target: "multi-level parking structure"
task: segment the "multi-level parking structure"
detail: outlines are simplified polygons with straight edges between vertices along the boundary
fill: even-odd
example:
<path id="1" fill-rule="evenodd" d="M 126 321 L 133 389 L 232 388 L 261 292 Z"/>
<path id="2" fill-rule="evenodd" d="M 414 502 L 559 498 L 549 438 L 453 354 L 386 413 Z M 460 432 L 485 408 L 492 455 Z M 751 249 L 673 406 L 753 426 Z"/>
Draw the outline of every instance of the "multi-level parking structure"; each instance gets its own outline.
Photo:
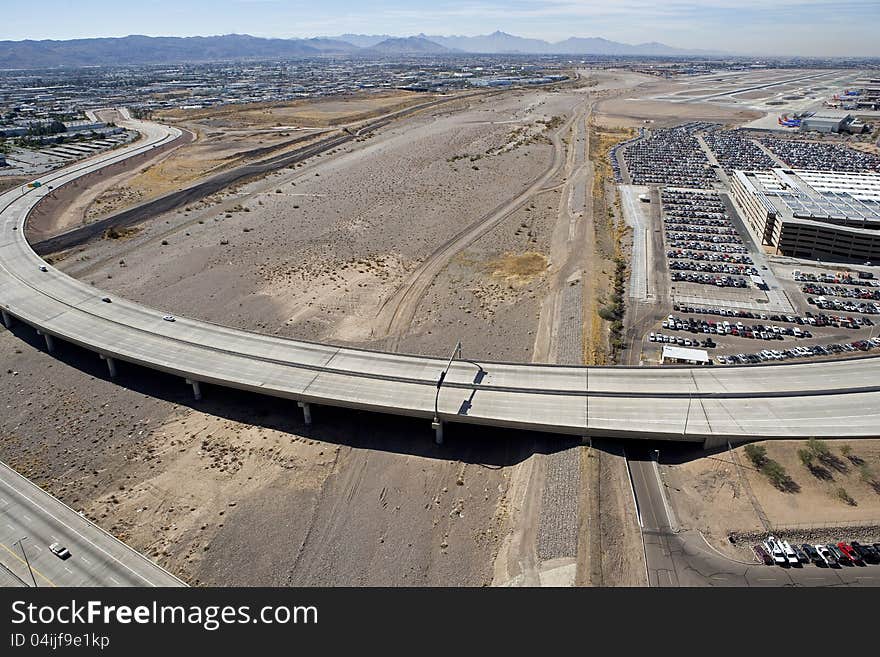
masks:
<path id="1" fill-rule="evenodd" d="M 88 174 L 174 139 L 176 130 L 155 124 L 130 122 L 145 135 L 143 141 L 43 177 L 39 189 L 13 189 L 0 196 L 0 311 L 7 327 L 18 321 L 41 332 L 50 351 L 63 341 L 97 353 L 106 360 L 112 377 L 120 364 L 139 366 L 128 370 L 130 377 L 147 368 L 183 378 L 199 393 L 205 383 L 274 396 L 299 403 L 308 418 L 314 404 L 367 410 L 433 420 L 439 430 L 447 423 L 468 423 L 572 435 L 659 439 L 697 442 L 709 446 L 760 438 L 835 437 L 874 437 L 880 424 L 880 361 L 871 358 L 756 368 L 626 367 L 580 367 L 450 360 L 338 347 L 247 332 L 179 316 L 175 322 L 162 321 L 164 312 L 119 298 L 104 303 L 105 292 L 69 277 L 40 258 L 24 238 L 29 214 L 47 194 Z"/>

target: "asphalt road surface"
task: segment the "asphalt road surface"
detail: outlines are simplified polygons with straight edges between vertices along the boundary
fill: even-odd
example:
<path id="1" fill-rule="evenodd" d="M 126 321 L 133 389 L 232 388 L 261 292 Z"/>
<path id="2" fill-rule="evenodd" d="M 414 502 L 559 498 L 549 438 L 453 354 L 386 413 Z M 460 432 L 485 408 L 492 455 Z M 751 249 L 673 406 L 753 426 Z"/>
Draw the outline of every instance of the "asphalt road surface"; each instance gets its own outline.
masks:
<path id="1" fill-rule="evenodd" d="M 64 586 L 76 587 L 89 586 L 172 587 L 186 584 L 87 520 L 55 498 L 19 475 L 5 464 L 0 463 L 0 572 L 0 584 L 43 587 Z M 63 560 L 51 552 L 49 546 L 57 541 L 69 550 L 70 556 Z"/>

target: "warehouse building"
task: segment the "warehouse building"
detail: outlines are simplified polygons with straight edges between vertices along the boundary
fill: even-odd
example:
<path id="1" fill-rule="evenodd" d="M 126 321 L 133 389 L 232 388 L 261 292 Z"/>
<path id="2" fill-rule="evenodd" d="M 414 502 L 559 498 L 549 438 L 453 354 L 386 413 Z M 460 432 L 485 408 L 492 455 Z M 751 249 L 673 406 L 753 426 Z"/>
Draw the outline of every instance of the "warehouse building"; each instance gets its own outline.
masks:
<path id="1" fill-rule="evenodd" d="M 769 253 L 801 258 L 863 263 L 869 261 L 880 262 L 880 174 L 843 172 L 774 169 L 756 172 L 734 171 L 731 181 L 732 196 L 756 242 Z"/>

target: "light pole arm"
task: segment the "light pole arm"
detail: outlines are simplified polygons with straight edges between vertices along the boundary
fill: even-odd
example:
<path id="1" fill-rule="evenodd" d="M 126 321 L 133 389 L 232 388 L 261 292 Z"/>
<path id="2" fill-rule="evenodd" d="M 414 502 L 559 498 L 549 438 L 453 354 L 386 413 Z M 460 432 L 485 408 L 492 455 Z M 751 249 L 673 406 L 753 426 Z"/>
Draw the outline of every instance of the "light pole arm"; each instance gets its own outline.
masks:
<path id="1" fill-rule="evenodd" d="M 459 360 L 462 360 L 471 364 L 478 368 L 479 372 L 484 373 L 485 371 L 481 365 L 472 360 L 462 359 L 462 342 L 458 341 L 446 366 L 439 376 L 436 385 L 434 417 L 435 422 L 439 422 L 439 395 L 443 384 L 450 368 L 457 355 Z"/>

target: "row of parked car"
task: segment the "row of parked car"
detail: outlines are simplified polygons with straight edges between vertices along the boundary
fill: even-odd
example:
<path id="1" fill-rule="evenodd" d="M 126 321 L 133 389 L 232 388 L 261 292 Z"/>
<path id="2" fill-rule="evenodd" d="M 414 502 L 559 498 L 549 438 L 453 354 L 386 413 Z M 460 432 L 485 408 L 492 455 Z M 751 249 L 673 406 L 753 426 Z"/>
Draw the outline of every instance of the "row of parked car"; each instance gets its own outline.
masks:
<path id="1" fill-rule="evenodd" d="M 838 568 L 842 566 L 864 566 L 868 564 L 880 564 L 880 543 L 862 544 L 857 541 L 810 545 L 806 543 L 799 545 L 769 535 L 766 540 L 753 546 L 753 551 L 758 561 L 766 565 L 777 565 L 783 567 L 799 567 L 811 563 L 819 567 Z"/>
<path id="2" fill-rule="evenodd" d="M 772 360 L 778 361 L 797 358 L 826 356 L 867 351 L 880 348 L 880 338 L 872 338 L 848 343 L 835 343 L 823 345 L 800 346 L 782 350 L 763 350 L 759 353 L 718 356 L 718 363 L 723 365 L 754 364 Z"/>
<path id="3" fill-rule="evenodd" d="M 685 205 L 666 206 L 665 216 L 663 220 L 664 223 L 679 224 L 686 219 L 689 226 L 729 226 L 730 223 L 724 213 L 724 206 L 722 205 L 719 211 L 706 212 L 699 210 L 694 210 Z"/>
<path id="4" fill-rule="evenodd" d="M 667 245 L 673 249 L 686 249 L 700 251 L 706 251 L 718 253 L 735 254 L 742 254 L 747 253 L 747 249 L 743 246 L 737 244 L 727 243 L 714 243 L 710 241 L 687 239 L 676 239 L 668 238 Z"/>
<path id="5" fill-rule="evenodd" d="M 648 338 L 650 342 L 655 342 L 659 344 L 672 344 L 685 347 L 700 347 L 710 349 L 717 347 L 717 344 L 713 341 L 711 337 L 701 340 L 697 338 L 686 338 L 678 337 L 661 333 L 657 333 L 651 332 Z"/>
<path id="6" fill-rule="evenodd" d="M 674 260 L 683 259 L 701 261 L 722 262 L 753 265 L 753 260 L 746 254 L 717 253 L 715 252 L 710 253 L 685 249 L 671 249 L 666 252 L 667 258 Z"/>
<path id="7" fill-rule="evenodd" d="M 753 275 L 757 274 L 758 270 L 752 266 L 721 263 L 710 263 L 697 261 L 681 260 L 674 260 L 669 263 L 670 270 L 677 271 L 695 271 L 709 273 L 721 273 L 744 276 Z"/>
<path id="8" fill-rule="evenodd" d="M 723 226 L 715 226 L 695 225 L 678 223 L 678 219 L 667 218 L 664 222 L 665 228 L 672 233 L 679 232 L 698 234 L 725 235 L 736 235 L 735 229 Z"/>
<path id="9" fill-rule="evenodd" d="M 749 288 L 747 280 L 726 275 L 716 275 L 676 271 L 672 271 L 670 275 L 673 282 L 685 282 L 712 285 L 719 287 Z"/>
<path id="10" fill-rule="evenodd" d="M 807 283 L 802 286 L 802 290 L 807 294 L 815 295 L 832 296 L 843 298 L 870 300 L 880 301 L 880 290 L 863 288 L 852 288 L 844 287 L 839 285 L 831 286 L 812 283 Z"/>
<path id="11" fill-rule="evenodd" d="M 798 338 L 812 338 L 812 333 L 808 330 L 803 330 L 796 326 L 781 326 L 758 324 L 746 324 L 742 322 L 718 321 L 702 319 L 691 317 L 677 317 L 673 315 L 669 315 L 662 325 L 666 329 L 708 334 L 729 335 L 748 338 L 771 340 L 780 340 L 787 336 Z"/>
<path id="12" fill-rule="evenodd" d="M 822 310 L 833 310 L 871 315 L 875 315 L 880 314 L 880 303 L 867 301 L 858 303 L 853 301 L 843 301 L 835 299 L 829 299 L 823 296 L 817 297 L 808 297 L 807 302 Z"/>
<path id="13" fill-rule="evenodd" d="M 870 272 L 857 272 L 856 277 L 848 273 L 829 274 L 825 273 L 815 274 L 794 270 L 793 277 L 795 281 L 800 282 L 821 283 L 839 285 L 850 285 L 862 287 L 867 287 L 880 288 L 880 281 L 875 280 Z"/>
<path id="14" fill-rule="evenodd" d="M 675 231 L 667 227 L 666 235 L 669 242 L 671 243 L 686 242 L 699 242 L 705 244 L 742 244 L 741 240 L 738 236 L 729 234 L 719 234 L 709 235 L 691 231 L 681 232 Z"/>
<path id="15" fill-rule="evenodd" d="M 673 307 L 674 311 L 691 314 L 701 314 L 735 318 L 740 319 L 752 319 L 776 322 L 784 322 L 804 326 L 808 325 L 820 327 L 831 326 L 837 328 L 844 328 L 855 329 L 874 326 L 874 322 L 869 317 L 852 317 L 840 315 L 827 315 L 823 313 L 815 315 L 809 311 L 802 316 L 760 313 L 761 312 L 696 306 L 691 306 L 675 303 Z"/>

